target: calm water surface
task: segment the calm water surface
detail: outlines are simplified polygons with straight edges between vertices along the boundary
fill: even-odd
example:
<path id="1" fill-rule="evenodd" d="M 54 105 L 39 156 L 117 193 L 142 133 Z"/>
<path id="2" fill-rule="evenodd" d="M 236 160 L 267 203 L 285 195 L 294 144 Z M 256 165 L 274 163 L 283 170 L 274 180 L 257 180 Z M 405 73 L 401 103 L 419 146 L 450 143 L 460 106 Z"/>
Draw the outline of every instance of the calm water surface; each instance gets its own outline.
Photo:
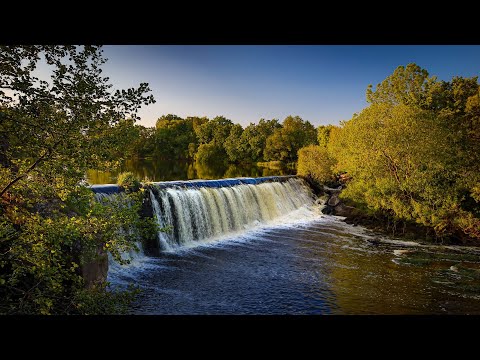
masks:
<path id="1" fill-rule="evenodd" d="M 101 184 L 116 183 L 117 176 L 120 172 L 129 171 L 134 173 L 138 179 L 142 180 L 146 178 L 151 181 L 167 181 L 180 180 L 203 179 L 216 179 L 227 178 L 289 175 L 297 173 L 294 169 L 269 168 L 259 167 L 254 164 L 242 165 L 231 164 L 227 166 L 220 164 L 210 165 L 180 161 L 152 160 L 145 159 L 141 160 L 132 159 L 127 161 L 118 171 L 112 172 L 97 171 L 91 170 L 87 172 L 87 179 L 90 184 Z"/>
<path id="2" fill-rule="evenodd" d="M 348 225 L 333 216 L 318 215 L 316 219 L 303 223 L 279 224 L 223 239 L 213 244 L 165 254 L 157 258 L 138 257 L 128 269 L 117 270 L 114 266 L 109 273 L 109 280 L 118 287 L 133 281 L 144 290 L 130 312 L 134 314 L 480 314 L 480 250 L 463 247 L 455 248 L 394 240 L 368 233 L 361 228 Z"/>

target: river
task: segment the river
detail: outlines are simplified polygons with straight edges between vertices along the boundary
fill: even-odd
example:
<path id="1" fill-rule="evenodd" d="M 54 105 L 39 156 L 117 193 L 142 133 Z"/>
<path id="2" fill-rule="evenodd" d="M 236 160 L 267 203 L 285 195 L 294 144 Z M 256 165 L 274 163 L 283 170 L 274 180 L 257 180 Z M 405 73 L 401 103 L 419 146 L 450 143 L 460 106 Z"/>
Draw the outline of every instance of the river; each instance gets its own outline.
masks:
<path id="1" fill-rule="evenodd" d="M 149 257 L 139 254 L 129 267 L 111 266 L 108 279 L 116 288 L 135 282 L 143 291 L 131 309 L 131 314 L 480 314 L 480 248 L 446 246 L 395 239 L 372 233 L 361 227 L 346 224 L 342 218 L 321 214 L 321 205 L 302 200 L 296 206 L 292 201 L 309 194 L 302 186 L 286 193 L 277 201 L 288 203 L 291 208 L 279 207 L 279 213 L 263 215 L 253 225 L 238 227 L 235 231 L 217 226 L 225 233 L 211 239 L 203 238 L 161 253 L 159 257 Z M 248 185 L 264 197 L 279 193 L 280 184 Z M 210 215 L 196 219 L 191 215 L 189 222 L 198 235 L 202 219 L 208 219 Z M 159 196 L 180 196 L 181 189 L 163 190 Z M 185 209 L 189 207 L 187 194 L 181 194 L 183 202 L 176 202 Z M 198 203 L 200 190 L 185 190 Z M 242 207 L 227 209 L 225 204 L 225 212 L 241 211 Z M 182 212 L 176 208 L 175 216 L 180 217 Z M 210 189 L 210 193 L 227 191 Z M 224 195 L 225 202 L 232 198 Z M 215 211 L 222 208 L 213 206 Z"/>

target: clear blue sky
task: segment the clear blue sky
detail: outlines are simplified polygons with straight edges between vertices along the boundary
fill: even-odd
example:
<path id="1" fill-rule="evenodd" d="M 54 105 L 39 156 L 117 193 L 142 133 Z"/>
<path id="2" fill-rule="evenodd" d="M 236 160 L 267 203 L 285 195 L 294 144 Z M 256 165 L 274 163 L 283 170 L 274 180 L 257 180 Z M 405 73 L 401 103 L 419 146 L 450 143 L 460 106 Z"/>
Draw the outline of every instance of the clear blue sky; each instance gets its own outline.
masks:
<path id="1" fill-rule="evenodd" d="M 480 46 L 436 46 L 420 45 L 414 46 L 384 45 L 368 46 L 327 46 L 323 45 L 313 46 L 166 46 L 162 45 L 148 46 L 127 46 L 113 45 L 104 47 L 104 54 L 109 60 L 105 66 L 105 71 L 116 87 L 127 87 L 136 86 L 141 82 L 149 82 L 157 103 L 141 109 L 142 125 L 153 126 L 157 118 L 164 114 L 172 113 L 183 117 L 197 115 L 211 118 L 222 115 L 244 126 L 261 118 L 282 120 L 289 115 L 298 115 L 316 125 L 332 123 L 337 125 L 340 120 L 346 120 L 366 106 L 365 93 L 368 84 L 377 85 L 398 66 L 414 62 L 442 80 L 449 80 L 455 75 L 467 77 L 480 75 Z"/>

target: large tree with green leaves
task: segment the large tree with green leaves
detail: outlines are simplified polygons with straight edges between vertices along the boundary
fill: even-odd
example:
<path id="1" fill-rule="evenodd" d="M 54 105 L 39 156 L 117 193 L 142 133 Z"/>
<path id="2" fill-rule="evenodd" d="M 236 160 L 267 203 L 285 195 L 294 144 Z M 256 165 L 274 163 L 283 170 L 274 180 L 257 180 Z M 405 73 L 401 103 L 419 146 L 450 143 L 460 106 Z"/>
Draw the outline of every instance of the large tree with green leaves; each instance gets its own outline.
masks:
<path id="1" fill-rule="evenodd" d="M 241 140 L 244 129 L 240 124 L 236 124 L 231 127 L 229 136 L 226 139 L 224 143 L 224 147 L 227 154 L 230 162 L 234 163 L 242 161 L 249 160 L 246 156 L 244 145 Z"/>
<path id="2" fill-rule="evenodd" d="M 0 196 L 4 197 L 12 187 L 20 181 L 24 187 L 26 178 L 33 172 L 47 175 L 51 172 L 64 172 L 73 182 L 84 176 L 84 168 L 103 166 L 113 159 L 110 146 L 118 139 L 111 136 L 111 129 L 121 120 L 127 118 L 137 119 L 136 113 L 142 104 L 147 105 L 154 101 L 152 96 L 144 96 L 149 91 L 147 83 L 140 84 L 140 88 L 134 89 L 112 91 L 108 78 L 102 76 L 102 66 L 106 61 L 102 56 L 100 47 L 91 46 L 32 46 L 14 47 L 2 46 L 0 50 L 0 106 L 2 110 L 2 157 L 7 167 L 3 167 L 4 175 L 1 180 L 0 189 Z M 50 76 L 48 80 L 37 78 L 34 71 L 42 60 Z"/>
<path id="3" fill-rule="evenodd" d="M 207 121 L 195 129 L 200 144 L 204 144 L 213 143 L 218 146 L 223 147 L 224 142 L 230 134 L 231 127 L 233 126 L 233 122 L 223 116 L 218 116 L 213 119 L 208 121 Z"/>
<path id="4" fill-rule="evenodd" d="M 175 115 L 169 114 L 158 119 L 156 123 L 155 145 L 156 144 L 155 156 L 166 159 L 188 159 L 191 155 L 191 144 L 196 147 L 197 143 L 197 138 L 194 129 L 194 119 L 192 118 L 183 119 L 180 117 Z"/>
<path id="5" fill-rule="evenodd" d="M 242 145 L 242 149 L 245 153 L 245 157 L 249 158 L 252 162 L 264 161 L 264 150 L 266 146 L 267 138 L 273 134 L 275 130 L 281 128 L 281 124 L 279 123 L 277 119 L 267 120 L 261 118 L 257 124 L 252 123 L 246 127 L 244 131 L 240 140 Z"/>
<path id="6" fill-rule="evenodd" d="M 102 311 L 99 306 L 87 307 L 91 302 L 83 289 L 82 267 L 105 250 L 116 254 L 132 246 L 125 232 L 118 232 L 118 226 L 132 224 L 136 213 L 119 204 L 117 213 L 95 202 L 92 193 L 81 185 L 87 169 L 107 169 L 118 165 L 118 151 L 130 138 L 131 133 L 116 129 L 127 125 L 123 119 L 136 120 L 139 107 L 155 102 L 146 83 L 127 90 L 113 90 L 108 78 L 102 75 L 102 67 L 106 61 L 99 46 L 0 46 L 0 236 L 2 240 L 0 244 L 0 313 L 77 313 Z M 102 287 L 96 287 L 94 293 L 105 295 Z"/>
<path id="7" fill-rule="evenodd" d="M 369 85 L 366 92 L 366 101 L 372 104 L 384 103 L 391 105 L 396 105 L 401 104 L 425 107 L 430 102 L 429 97 L 430 90 L 436 80 L 436 77 L 429 77 L 428 71 L 413 63 L 411 63 L 406 66 L 398 66 L 393 73 L 384 80 L 373 89 L 373 85 Z"/>
<path id="8" fill-rule="evenodd" d="M 308 121 L 302 119 L 298 116 L 289 116 L 282 122 L 282 127 L 275 130 L 274 133 L 267 138 L 264 153 L 265 160 L 272 161 L 295 162 L 298 157 L 298 150 L 305 146 L 313 144 L 317 144 L 317 132 L 314 126 Z"/>
<path id="9" fill-rule="evenodd" d="M 373 210 L 389 214 L 394 219 L 416 222 L 434 229 L 436 234 L 441 237 L 452 235 L 462 238 L 468 237 L 480 240 L 480 199 L 478 191 L 480 182 L 480 155 L 479 86 L 477 78 L 465 78 L 455 77 L 449 82 L 437 80 L 415 64 L 409 64 L 406 68 L 400 67 L 374 90 L 370 87 L 367 91 L 367 100 L 372 104 L 343 125 L 343 129 L 331 133 L 328 146 L 329 152 L 338 162 L 337 171 L 347 172 L 352 178 L 343 196 L 364 205 Z"/>
<path id="10" fill-rule="evenodd" d="M 336 128 L 336 126 L 334 125 L 328 124 L 330 125 L 320 125 L 317 129 L 317 136 L 318 142 L 320 146 L 327 147 L 332 129 Z"/>

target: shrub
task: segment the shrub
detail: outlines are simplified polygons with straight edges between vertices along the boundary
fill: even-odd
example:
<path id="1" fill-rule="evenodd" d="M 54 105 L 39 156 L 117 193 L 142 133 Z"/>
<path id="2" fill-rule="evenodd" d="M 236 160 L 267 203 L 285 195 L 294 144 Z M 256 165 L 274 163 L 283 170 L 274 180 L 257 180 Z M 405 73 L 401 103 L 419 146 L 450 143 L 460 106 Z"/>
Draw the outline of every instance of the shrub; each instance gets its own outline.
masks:
<path id="1" fill-rule="evenodd" d="M 132 172 L 124 172 L 120 174 L 119 175 L 117 179 L 117 184 L 121 187 L 127 192 L 135 192 L 139 190 L 141 186 L 141 184 L 139 181 Z"/>
<path id="2" fill-rule="evenodd" d="M 322 146 L 314 145 L 310 145 L 302 148 L 298 151 L 298 162 L 297 173 L 298 175 L 310 177 L 315 180 L 321 183 L 327 183 L 334 180 L 334 175 L 332 169 L 334 165 L 334 160 L 330 157 L 326 148 Z"/>

